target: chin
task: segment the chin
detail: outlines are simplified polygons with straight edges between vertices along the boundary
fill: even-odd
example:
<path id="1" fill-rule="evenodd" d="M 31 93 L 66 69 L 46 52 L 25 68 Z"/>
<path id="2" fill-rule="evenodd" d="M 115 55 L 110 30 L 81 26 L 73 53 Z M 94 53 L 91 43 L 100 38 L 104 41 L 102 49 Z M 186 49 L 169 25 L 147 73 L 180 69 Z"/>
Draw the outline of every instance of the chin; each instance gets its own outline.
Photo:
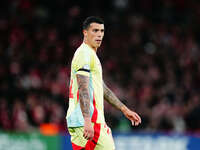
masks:
<path id="1" fill-rule="evenodd" d="M 101 45 L 101 43 L 96 46 L 98 47 L 102 46 Z"/>

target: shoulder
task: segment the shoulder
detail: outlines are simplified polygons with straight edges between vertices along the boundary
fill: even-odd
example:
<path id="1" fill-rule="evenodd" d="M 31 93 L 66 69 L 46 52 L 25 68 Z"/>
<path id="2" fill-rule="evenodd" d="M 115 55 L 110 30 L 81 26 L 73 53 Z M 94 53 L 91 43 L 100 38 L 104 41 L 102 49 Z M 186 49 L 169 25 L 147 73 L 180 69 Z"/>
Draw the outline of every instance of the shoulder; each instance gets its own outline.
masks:
<path id="1" fill-rule="evenodd" d="M 88 49 L 88 48 L 81 45 L 76 51 L 73 58 L 72 62 L 75 64 L 87 64 L 91 63 L 91 61 L 93 57 L 93 55 L 90 49 Z"/>
<path id="2" fill-rule="evenodd" d="M 81 44 L 79 48 L 76 50 L 75 55 L 80 55 L 85 56 L 92 55 L 92 53 L 91 49 L 87 48 L 89 47 L 84 44 Z"/>

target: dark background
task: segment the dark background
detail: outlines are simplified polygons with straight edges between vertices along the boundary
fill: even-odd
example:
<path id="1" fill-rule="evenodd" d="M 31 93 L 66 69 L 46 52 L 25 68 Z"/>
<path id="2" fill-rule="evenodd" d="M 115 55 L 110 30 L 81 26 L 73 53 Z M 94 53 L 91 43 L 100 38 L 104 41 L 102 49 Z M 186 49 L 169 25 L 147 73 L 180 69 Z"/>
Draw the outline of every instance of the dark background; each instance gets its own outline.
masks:
<path id="1" fill-rule="evenodd" d="M 82 23 L 85 18 L 92 15 L 96 15 L 102 17 L 105 22 L 105 35 L 103 43 L 98 52 L 103 68 L 104 81 L 127 106 L 140 114 L 142 118 L 142 124 L 138 127 L 132 127 L 130 122 L 122 116 L 121 112 L 116 110 L 105 102 L 105 114 L 108 125 L 112 127 L 113 131 L 154 131 L 171 132 L 198 133 L 200 128 L 200 47 L 200 3 L 196 0 L 109 0 L 76 0 L 8 0 L 0 3 L 0 129 L 8 131 L 30 131 L 37 130 L 45 123 L 55 124 L 59 128 L 59 132 L 66 132 L 66 124 L 65 117 L 68 106 L 68 91 L 70 71 L 70 65 L 73 54 L 76 49 L 82 42 Z"/>

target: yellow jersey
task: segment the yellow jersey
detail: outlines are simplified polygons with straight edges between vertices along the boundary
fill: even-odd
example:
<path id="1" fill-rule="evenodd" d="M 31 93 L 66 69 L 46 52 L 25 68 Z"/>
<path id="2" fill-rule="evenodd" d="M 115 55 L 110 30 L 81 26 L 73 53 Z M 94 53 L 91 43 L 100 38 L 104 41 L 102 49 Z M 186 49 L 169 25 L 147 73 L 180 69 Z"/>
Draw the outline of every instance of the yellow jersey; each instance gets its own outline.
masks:
<path id="1" fill-rule="evenodd" d="M 103 86 L 102 71 L 102 67 L 100 62 L 97 56 L 95 51 L 88 45 L 83 42 L 80 46 L 76 51 L 73 57 L 71 65 L 70 87 L 69 88 L 69 107 L 68 109 L 66 118 L 68 127 L 77 127 L 84 126 L 84 119 L 81 111 L 79 98 L 79 94 L 76 76 L 76 74 L 84 75 L 89 77 L 89 85 L 90 107 L 90 111 L 91 121 L 97 123 L 105 123 L 104 114 L 104 107 Z"/>

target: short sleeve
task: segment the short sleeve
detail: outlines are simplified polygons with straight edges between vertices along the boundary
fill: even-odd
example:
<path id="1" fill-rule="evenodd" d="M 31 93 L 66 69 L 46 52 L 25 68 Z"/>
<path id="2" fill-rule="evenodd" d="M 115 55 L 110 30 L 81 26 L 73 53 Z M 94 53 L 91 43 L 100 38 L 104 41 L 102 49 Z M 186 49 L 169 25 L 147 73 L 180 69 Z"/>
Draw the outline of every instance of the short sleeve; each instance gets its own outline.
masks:
<path id="1" fill-rule="evenodd" d="M 75 59 L 75 69 L 74 67 L 76 74 L 78 74 L 88 76 L 89 76 L 92 68 L 92 53 L 88 50 L 81 50 L 77 55 Z"/>

